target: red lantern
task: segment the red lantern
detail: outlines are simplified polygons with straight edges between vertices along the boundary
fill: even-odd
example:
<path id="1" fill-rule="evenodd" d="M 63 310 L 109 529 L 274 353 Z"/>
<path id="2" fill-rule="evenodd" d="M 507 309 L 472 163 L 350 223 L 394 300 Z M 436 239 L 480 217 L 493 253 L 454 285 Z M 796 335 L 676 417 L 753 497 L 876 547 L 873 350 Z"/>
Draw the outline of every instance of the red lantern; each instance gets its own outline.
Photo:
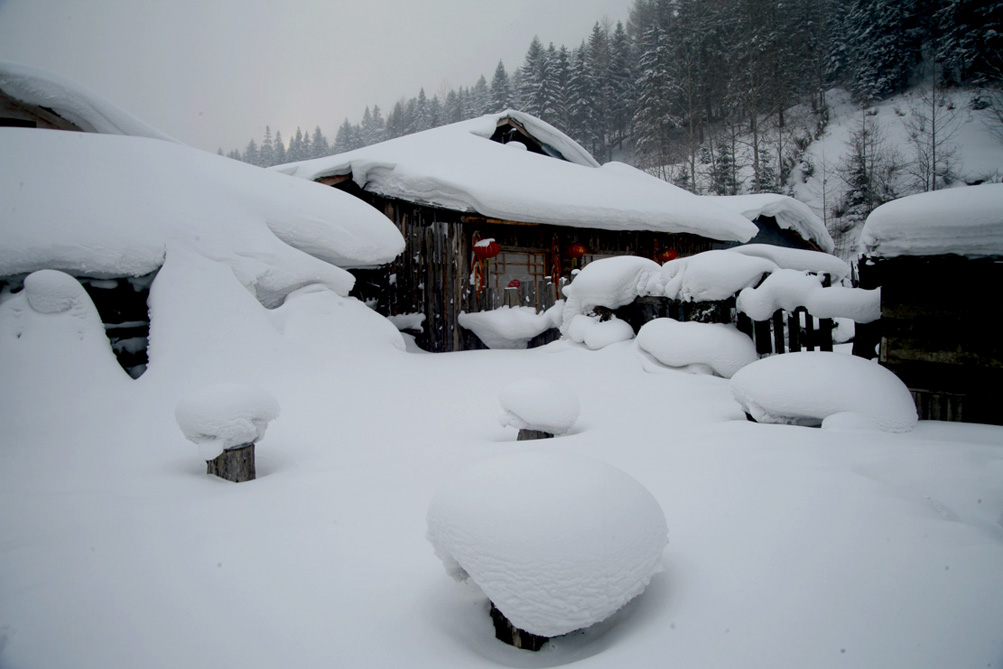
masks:
<path id="1" fill-rule="evenodd" d="M 497 256 L 501 249 L 492 237 L 476 242 L 473 247 L 474 254 L 477 259 L 482 261 Z"/>
<path id="2" fill-rule="evenodd" d="M 668 248 L 662 250 L 658 252 L 656 257 L 658 261 L 663 264 L 672 260 L 676 259 L 678 256 L 678 252 L 673 248 Z"/>
<path id="3" fill-rule="evenodd" d="M 517 289 L 521 288 L 521 281 L 518 279 L 512 279 L 508 284 L 507 288 Z"/>
<path id="4" fill-rule="evenodd" d="M 582 243 L 576 242 L 568 247 L 567 251 L 567 255 L 572 259 L 578 259 L 582 257 L 587 253 L 586 249 Z"/>

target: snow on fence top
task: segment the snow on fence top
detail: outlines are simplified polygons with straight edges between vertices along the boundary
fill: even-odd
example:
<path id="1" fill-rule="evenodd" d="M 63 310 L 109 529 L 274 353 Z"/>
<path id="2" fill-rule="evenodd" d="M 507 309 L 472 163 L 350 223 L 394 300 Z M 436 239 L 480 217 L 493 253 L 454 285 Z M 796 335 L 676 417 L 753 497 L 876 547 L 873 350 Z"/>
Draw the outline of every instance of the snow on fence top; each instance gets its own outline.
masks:
<path id="1" fill-rule="evenodd" d="M 179 242 L 229 266 L 240 281 L 266 306 L 278 305 L 288 292 L 309 284 L 323 284 L 346 296 L 354 279 L 341 268 L 389 263 L 403 248 L 403 239 L 393 224 L 375 209 L 348 195 L 323 186 L 294 179 L 177 144 L 143 138 L 16 128 L 0 128 L 0 197 L 5 213 L 0 219 L 0 277 L 49 268 L 92 277 L 142 276 L 161 267 L 169 245 Z"/>
<path id="2" fill-rule="evenodd" d="M 1003 256 L 1003 184 L 985 184 L 917 194 L 889 202 L 876 208 L 867 219 L 861 235 L 860 250 L 863 255 L 885 257 L 953 254 L 971 257 Z"/>
<path id="3" fill-rule="evenodd" d="M 279 166 L 272 169 L 310 180 L 339 175 L 350 175 L 359 187 L 384 196 L 507 220 L 612 230 L 648 230 L 672 233 L 689 233 L 724 241 L 749 241 L 759 230 L 745 217 L 706 198 L 695 195 L 619 162 L 601 166 L 578 144 L 553 127 L 527 114 L 510 110 L 409 135 L 334 156 Z M 557 150 L 567 161 L 527 151 L 516 151 L 490 139 L 503 119 L 513 119 L 537 140 Z"/>
<path id="4" fill-rule="evenodd" d="M 774 217 L 780 228 L 793 230 L 804 239 L 814 242 L 819 248 L 828 253 L 834 250 L 834 243 L 823 222 L 807 205 L 791 197 L 779 194 L 766 193 L 730 196 L 705 196 L 719 204 L 737 212 L 753 221 L 760 216 Z"/>
<path id="5" fill-rule="evenodd" d="M 175 142 L 175 140 L 113 104 L 87 88 L 54 73 L 28 66 L 0 61 L 0 90 L 9 96 L 24 103 L 48 108 L 86 132 L 138 136 Z"/>

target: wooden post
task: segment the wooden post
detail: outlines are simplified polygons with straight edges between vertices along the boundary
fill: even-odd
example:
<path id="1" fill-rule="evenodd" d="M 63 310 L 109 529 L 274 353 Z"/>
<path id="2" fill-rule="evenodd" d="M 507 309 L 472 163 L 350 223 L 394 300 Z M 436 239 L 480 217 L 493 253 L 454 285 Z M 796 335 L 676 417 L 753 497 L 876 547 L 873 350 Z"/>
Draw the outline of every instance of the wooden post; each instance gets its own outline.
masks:
<path id="1" fill-rule="evenodd" d="M 797 309 L 788 314 L 788 352 L 799 352 L 802 348 L 799 340 L 800 330 L 800 319 L 801 309 Z"/>
<path id="2" fill-rule="evenodd" d="M 254 454 L 254 443 L 249 443 L 225 450 L 215 459 L 207 461 L 207 474 L 214 475 L 233 482 L 239 482 L 254 480 L 256 476 Z"/>
<path id="3" fill-rule="evenodd" d="M 519 430 L 517 441 L 542 439 L 553 438 L 555 435 L 544 431 L 527 429 L 524 428 Z"/>
<path id="4" fill-rule="evenodd" d="M 807 350 L 816 350 L 818 342 L 814 327 L 814 317 L 806 313 L 805 320 L 805 342 Z"/>
<path id="5" fill-rule="evenodd" d="M 819 349 L 822 351 L 833 351 L 833 338 L 832 334 L 834 327 L 834 321 L 831 319 L 820 319 L 819 322 L 818 333 Z"/>
<path id="6" fill-rule="evenodd" d="M 777 310 L 773 315 L 772 320 L 774 344 L 776 353 L 780 354 L 785 352 L 786 348 L 784 333 L 784 325 L 783 310 Z"/>
<path id="7" fill-rule="evenodd" d="M 549 637 L 539 636 L 515 627 L 491 601 L 490 613 L 494 626 L 497 639 L 517 648 L 534 651 L 538 651 L 549 639 Z"/>
<path id="8" fill-rule="evenodd" d="M 753 326 L 755 337 L 755 342 L 757 354 L 764 355 L 772 353 L 772 348 L 770 326 L 769 319 L 762 321 L 754 321 Z"/>

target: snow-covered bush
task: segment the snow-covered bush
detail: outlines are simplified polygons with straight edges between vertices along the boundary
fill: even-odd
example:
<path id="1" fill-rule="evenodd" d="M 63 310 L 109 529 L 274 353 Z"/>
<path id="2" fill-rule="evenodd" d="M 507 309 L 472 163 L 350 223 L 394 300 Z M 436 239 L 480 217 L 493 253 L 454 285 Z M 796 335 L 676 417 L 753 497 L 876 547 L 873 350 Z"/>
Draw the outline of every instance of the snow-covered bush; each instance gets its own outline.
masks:
<path id="1" fill-rule="evenodd" d="M 613 309 L 629 304 L 640 295 L 651 294 L 652 289 L 648 284 L 659 279 L 660 266 L 652 260 L 634 256 L 620 256 L 593 261 L 584 267 L 575 277 L 573 282 L 562 289 L 567 301 L 563 314 L 562 334 L 566 334 L 573 318 L 577 315 L 589 315 L 597 306 Z"/>
<path id="2" fill-rule="evenodd" d="M 569 321 L 565 334 L 567 338 L 575 342 L 585 344 L 590 350 L 598 350 L 614 343 L 630 340 L 634 337 L 634 331 L 630 325 L 614 316 L 604 321 L 597 316 L 592 316 L 577 314 Z"/>
<path id="3" fill-rule="evenodd" d="M 880 289 L 869 290 L 839 286 L 823 287 L 820 276 L 790 269 L 779 269 L 771 274 L 758 288 L 749 287 L 742 290 L 736 301 L 737 308 L 754 320 L 767 320 L 777 310 L 793 311 L 799 307 L 804 307 L 812 315 L 819 318 L 843 317 L 862 323 L 868 323 L 880 318 Z"/>
<path id="4" fill-rule="evenodd" d="M 666 297 L 683 301 L 716 301 L 728 298 L 747 286 L 756 284 L 766 275 L 777 269 L 777 265 L 771 261 L 763 258 L 734 253 L 730 250 L 713 250 L 687 257 L 672 260 L 663 265 L 661 272 Z"/>
<path id="5" fill-rule="evenodd" d="M 459 325 L 473 332 L 484 344 L 493 349 L 519 349 L 526 348 L 530 340 L 548 330 L 560 326 L 564 302 L 559 300 L 555 305 L 543 312 L 538 313 L 534 307 L 511 307 L 505 306 L 489 311 L 467 313 L 462 311 L 458 317 Z"/>
<path id="6" fill-rule="evenodd" d="M 541 432 L 551 435 L 561 435 L 567 433 L 573 426 L 580 412 L 580 405 L 577 395 L 567 384 L 552 379 L 532 378 L 517 381 L 506 386 L 499 394 L 499 402 L 503 411 L 500 421 L 503 426 L 510 426 L 519 429 L 521 438 L 524 431 Z"/>
<path id="7" fill-rule="evenodd" d="M 668 318 L 660 318 L 648 322 L 638 331 L 637 342 L 639 347 L 664 365 L 696 371 L 706 370 L 728 379 L 740 369 L 758 359 L 754 344 L 750 338 L 731 325 L 693 322 L 681 322 Z"/>
<path id="8" fill-rule="evenodd" d="M 199 447 L 200 456 L 207 461 L 214 459 L 226 450 L 258 442 L 263 438 L 268 422 L 279 416 L 280 408 L 278 402 L 270 393 L 256 386 L 238 383 L 221 383 L 204 387 L 188 395 L 176 405 L 175 417 L 185 437 Z"/>
<path id="9" fill-rule="evenodd" d="M 667 524 L 660 505 L 644 486 L 622 471 L 597 460 L 560 453 L 531 451 L 512 453 L 478 462 L 451 477 L 435 494 L 428 511 L 428 538 L 449 574 L 458 580 L 472 580 L 516 628 L 550 638 L 601 622 L 642 592 L 661 567 L 662 552 L 667 543 Z"/>
<path id="10" fill-rule="evenodd" d="M 858 357 L 832 352 L 798 352 L 764 358 L 743 368 L 731 378 L 730 387 L 735 398 L 752 418 L 759 422 L 794 424 L 808 426 L 869 428 L 892 432 L 910 431 L 917 423 L 917 414 L 910 391 L 893 373 L 873 362 Z"/>

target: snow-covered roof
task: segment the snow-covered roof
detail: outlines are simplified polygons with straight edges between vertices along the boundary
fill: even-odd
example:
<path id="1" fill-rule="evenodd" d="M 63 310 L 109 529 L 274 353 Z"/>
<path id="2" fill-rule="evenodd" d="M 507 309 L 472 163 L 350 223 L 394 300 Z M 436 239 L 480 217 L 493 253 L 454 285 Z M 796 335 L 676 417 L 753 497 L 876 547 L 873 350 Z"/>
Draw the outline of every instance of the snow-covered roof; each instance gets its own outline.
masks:
<path id="1" fill-rule="evenodd" d="M 354 282 L 350 274 L 339 268 L 389 263 L 403 248 L 403 239 L 392 223 L 376 210 L 353 197 L 330 188 L 281 175 L 181 145 L 145 138 L 3 127 L 0 131 L 0 196 L 4 212 L 0 219 L 0 277 L 57 268 L 78 276 L 140 276 L 160 268 L 169 249 L 180 245 L 229 266 L 238 279 L 267 306 L 276 305 L 291 291 L 309 284 L 324 284 L 345 295 Z"/>
<path id="2" fill-rule="evenodd" d="M 349 174 L 356 184 L 368 191 L 389 197 L 507 220 L 612 230 L 648 230 L 672 233 L 689 233 L 724 241 L 748 241 L 759 231 L 746 217 L 707 198 L 700 197 L 618 162 L 600 166 L 584 149 L 559 130 L 525 113 L 510 110 L 394 139 L 338 155 L 278 166 L 275 170 L 310 180 Z M 490 139 L 506 118 L 515 122 L 538 141 L 561 154 L 566 160 L 524 150 L 526 145 L 513 141 L 505 145 Z"/>
<path id="3" fill-rule="evenodd" d="M 50 109 L 85 132 L 138 136 L 171 141 L 175 140 L 113 104 L 87 88 L 49 71 L 9 62 L 0 61 L 0 91 L 21 102 Z"/>
<path id="4" fill-rule="evenodd" d="M 806 240 L 813 242 L 822 251 L 832 253 L 835 247 L 834 242 L 821 219 L 805 204 L 789 196 L 771 193 L 760 193 L 730 196 L 705 196 L 730 209 L 741 214 L 750 220 L 754 220 L 760 216 L 775 217 L 779 228 L 792 230 Z"/>
<path id="5" fill-rule="evenodd" d="M 889 202 L 876 208 L 867 219 L 861 234 L 860 250 L 863 255 L 891 257 L 904 255 L 917 256 L 952 254 L 971 257 L 1003 256 L 1003 184 L 984 184 L 980 185 L 922 193 Z"/>

